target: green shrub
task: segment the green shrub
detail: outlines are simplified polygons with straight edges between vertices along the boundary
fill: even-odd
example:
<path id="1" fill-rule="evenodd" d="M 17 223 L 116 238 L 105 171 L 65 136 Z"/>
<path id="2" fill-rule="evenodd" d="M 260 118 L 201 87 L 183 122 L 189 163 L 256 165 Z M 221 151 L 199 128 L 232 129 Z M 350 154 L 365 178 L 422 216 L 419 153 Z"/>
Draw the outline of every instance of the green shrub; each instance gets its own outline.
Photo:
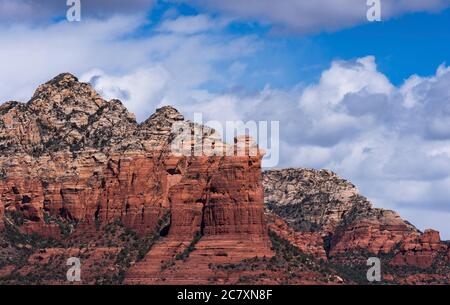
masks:
<path id="1" fill-rule="evenodd" d="M 175 258 L 177 259 L 175 260 L 181 260 L 186 261 L 189 256 L 196 248 L 195 247 L 198 242 L 201 238 L 202 236 L 200 232 L 197 232 L 195 236 L 189 245 L 181 254 L 177 254 Z"/>

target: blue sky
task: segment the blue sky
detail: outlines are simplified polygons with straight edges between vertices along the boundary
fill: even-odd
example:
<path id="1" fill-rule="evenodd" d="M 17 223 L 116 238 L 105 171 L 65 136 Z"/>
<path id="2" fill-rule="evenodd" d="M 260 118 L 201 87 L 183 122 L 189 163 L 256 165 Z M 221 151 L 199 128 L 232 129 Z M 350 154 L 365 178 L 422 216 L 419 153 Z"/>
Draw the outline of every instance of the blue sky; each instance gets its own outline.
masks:
<path id="1" fill-rule="evenodd" d="M 246 62 L 252 70 L 266 71 L 269 62 L 273 72 L 277 72 L 280 77 L 274 77 L 268 73 L 245 83 L 247 87 L 260 89 L 269 83 L 277 87 L 287 88 L 302 82 L 310 82 L 318 79 L 321 73 L 329 64 L 333 60 L 363 57 L 369 54 L 377 58 L 378 69 L 390 78 L 393 84 L 398 85 L 413 74 L 426 76 L 434 74 L 436 67 L 445 62 L 450 62 L 450 44 L 445 42 L 450 40 L 450 8 L 437 12 L 415 12 L 378 22 L 366 23 L 334 32 L 322 32 L 299 35 L 294 32 L 278 34 L 272 32 L 272 27 L 267 24 L 261 24 L 253 20 L 235 20 L 225 28 L 225 32 L 232 35 L 256 35 L 264 41 L 265 47 L 259 51 L 256 57 L 248 58 Z M 160 2 L 149 11 L 148 18 L 152 21 L 140 34 L 151 34 L 156 25 L 163 20 L 168 11 L 176 9 L 180 15 L 193 16 L 204 13 L 201 9 L 185 3 L 179 4 Z M 221 17 L 216 12 L 212 17 Z"/>
<path id="2" fill-rule="evenodd" d="M 376 57 L 380 71 L 387 75 L 394 84 L 399 84 L 413 74 L 426 75 L 434 74 L 436 67 L 445 62 L 450 62 L 450 36 L 450 10 L 448 9 L 439 14 L 427 13 L 415 13 L 384 22 L 365 25 L 341 31 L 337 33 L 320 35 L 314 39 L 325 52 L 328 60 L 335 58 L 353 58 L 371 54 Z"/>
<path id="3" fill-rule="evenodd" d="M 450 43 L 444 43 L 450 41 L 450 9 L 444 9 L 438 13 L 434 12 L 416 12 L 377 22 L 366 23 L 334 32 L 323 32 L 299 35 L 294 32 L 278 34 L 272 32 L 272 27 L 267 24 L 261 24 L 252 20 L 236 20 L 230 23 L 223 31 L 228 35 L 256 35 L 263 41 L 264 47 L 259 50 L 256 55 L 245 59 L 245 63 L 251 71 L 261 71 L 260 75 L 251 79 L 245 78 L 245 86 L 249 90 L 261 90 L 267 83 L 278 88 L 289 88 L 302 82 L 307 83 L 317 80 L 323 71 L 333 60 L 363 57 L 369 54 L 375 56 L 377 60 L 378 69 L 388 77 L 394 85 L 399 85 L 413 74 L 424 76 L 433 75 L 440 64 L 450 62 Z M 164 19 L 166 12 L 175 9 L 182 15 L 193 16 L 204 13 L 199 9 L 188 4 L 160 3 L 149 12 L 148 17 L 152 22 L 139 35 L 152 34 L 152 30 Z M 210 86 L 209 90 L 222 90 L 225 88 Z M 221 68 L 225 68 L 231 63 L 224 61 Z M 213 17 L 220 17 L 220 14 L 212 14 Z M 244 83 L 244 79 L 240 79 L 240 83 Z"/>
<path id="4" fill-rule="evenodd" d="M 14 100 L 27 101 L 37 86 L 62 72 L 70 72 L 91 83 L 106 99 L 119 98 L 143 121 L 158 107 L 171 103 L 191 119 L 194 112 L 202 112 L 206 120 L 248 120 L 280 121 L 280 167 L 300 167 L 329 168 L 353 182 L 378 207 L 394 209 L 421 229 L 432 227 L 440 230 L 443 238 L 450 238 L 450 95 L 450 0 L 382 0 L 382 22 L 368 23 L 366 0 L 273 1 L 269 0 L 176 0 L 82 1 L 82 21 L 71 23 L 64 18 L 67 8 L 64 0 L 0 0 L 0 101 Z"/>

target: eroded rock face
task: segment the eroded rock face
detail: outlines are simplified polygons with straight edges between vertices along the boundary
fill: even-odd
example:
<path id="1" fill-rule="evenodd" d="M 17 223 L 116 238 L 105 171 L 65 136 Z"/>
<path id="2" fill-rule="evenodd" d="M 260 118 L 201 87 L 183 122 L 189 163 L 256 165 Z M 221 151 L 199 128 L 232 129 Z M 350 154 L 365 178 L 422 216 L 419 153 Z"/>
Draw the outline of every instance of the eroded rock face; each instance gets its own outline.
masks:
<path id="1" fill-rule="evenodd" d="M 181 162 L 175 172 L 183 173 L 178 183 L 169 190 L 169 198 L 172 214 L 169 235 L 157 243 L 146 256 L 143 261 L 132 266 L 126 275 L 125 283 L 132 284 L 208 284 L 211 279 L 217 276 L 216 271 L 210 268 L 211 264 L 234 264 L 253 257 L 271 257 L 275 254 L 271 250 L 262 206 L 263 196 L 260 175 L 260 157 L 243 157 L 227 158 L 202 157 Z M 202 236 L 195 245 L 195 250 L 185 259 L 178 258 L 192 243 L 196 236 Z"/>
<path id="2" fill-rule="evenodd" d="M 254 234 L 263 236 L 267 234 L 263 214 L 263 194 L 260 179 L 260 156 L 184 156 L 172 154 L 171 145 L 177 131 L 173 127 L 175 123 L 185 122 L 183 116 L 172 107 L 163 107 L 142 124 L 137 124 L 133 115 L 118 100 L 104 101 L 88 84 L 80 83 L 73 75 L 63 74 L 38 88 L 30 101 L 25 104 L 10 102 L 0 106 L 0 166 L 1 170 L 0 191 L 0 212 L 23 217 L 22 231 L 26 233 L 36 232 L 42 235 L 58 237 L 57 223 L 61 221 L 69 223 L 78 230 L 91 230 L 119 219 L 126 226 L 143 234 L 154 230 L 159 219 L 168 212 L 173 216 L 169 234 L 192 236 L 199 232 L 206 235 L 229 234 Z M 186 122 L 188 128 L 201 129 L 200 136 L 185 144 L 185 148 L 190 149 L 202 143 L 205 137 L 214 136 L 211 129 Z M 214 138 L 215 147 L 227 147 Z"/>
<path id="3" fill-rule="evenodd" d="M 430 268 L 434 262 L 435 258 L 441 253 L 445 254 L 447 247 L 444 243 L 441 242 L 439 232 L 430 229 L 418 236 L 410 236 L 402 241 L 399 251 L 390 264 L 399 266 L 406 265 L 416 266 L 422 268 Z"/>
<path id="4" fill-rule="evenodd" d="M 265 224 L 262 206 L 263 198 L 263 193 L 260 180 L 260 164 L 259 157 L 226 158 L 202 157 L 190 160 L 179 183 L 170 189 L 169 198 L 173 205 L 172 225 L 175 229 L 170 233 L 180 234 L 200 232 L 209 235 L 242 233 L 247 234 L 259 234 L 264 231 Z"/>
<path id="5" fill-rule="evenodd" d="M 447 255 L 448 245 L 440 240 L 439 232 L 427 229 L 423 234 L 409 223 L 401 218 L 399 214 L 393 211 L 375 208 L 365 197 L 361 196 L 353 185 L 330 172 L 305 169 L 286 169 L 288 170 L 268 171 L 263 173 L 263 183 L 265 191 L 265 201 L 270 219 L 276 219 L 268 222 L 270 229 L 307 253 L 320 257 L 320 246 L 325 250 L 328 262 L 346 265 L 350 269 L 357 265 L 365 265 L 367 258 L 375 255 L 382 258 L 390 274 L 386 273 L 386 280 L 399 283 L 424 283 L 428 281 L 445 284 L 449 280 L 447 272 L 449 268 Z M 403 270 L 391 269 L 400 266 L 409 266 L 429 271 L 417 277 Z M 313 247 L 305 250 L 305 244 Z M 317 236 L 323 239 L 322 244 Z"/>
<path id="6" fill-rule="evenodd" d="M 4 214 L 4 208 L 3 203 L 2 205 L 0 201 L 0 230 L 3 230 L 4 228 L 4 218 L 3 220 Z"/>
<path id="7" fill-rule="evenodd" d="M 325 249 L 324 242 L 323 234 L 320 232 L 307 232 L 297 231 L 293 229 L 287 224 L 285 220 L 278 216 L 272 213 L 268 213 L 267 217 L 269 229 L 280 237 L 286 240 L 294 246 L 298 248 L 301 252 L 321 260 L 327 261 L 327 254 Z"/>
<path id="8" fill-rule="evenodd" d="M 293 227 L 301 231 L 310 231 L 333 232 L 343 219 L 344 214 L 348 212 L 354 205 L 351 198 L 358 193 L 356 187 L 349 182 L 340 178 L 335 174 L 327 170 L 300 169 L 269 170 L 263 173 L 263 182 L 265 194 L 265 202 L 269 209 L 282 217 Z"/>
<path id="9" fill-rule="evenodd" d="M 131 228 L 141 231 L 148 231 L 153 229 L 157 220 L 168 208 L 167 200 L 164 196 L 164 192 L 167 185 L 165 178 L 166 172 L 163 165 L 156 162 L 154 157 L 134 154 L 101 156 L 103 160 L 90 153 L 82 154 L 74 159 L 69 155 L 63 153 L 58 163 L 49 159 L 46 163 L 42 157 L 38 160 L 31 160 L 8 166 L 8 177 L 3 181 L 1 195 L 1 199 L 8 212 L 21 213 L 26 221 L 22 228 L 27 231 L 37 231 L 44 235 L 50 235 L 46 231 L 46 226 L 49 221 L 55 218 L 89 227 L 107 223 L 116 219 L 120 219 Z M 66 171 L 58 171 L 58 167 L 66 166 L 67 164 L 76 169 L 74 174 Z M 44 169 L 47 163 L 47 173 L 39 174 L 41 164 Z"/>
<path id="10" fill-rule="evenodd" d="M 155 283 L 164 279 L 160 274 L 161 258 L 172 261 L 197 238 L 198 248 L 187 265 L 180 261 L 180 270 L 173 279 L 174 284 L 180 276 L 188 283 L 205 282 L 215 273 L 209 268 L 209 263 L 238 263 L 243 259 L 272 256 L 264 214 L 261 174 L 261 156 L 256 147 L 251 147 L 251 140 L 245 137 L 238 139 L 230 146 L 221 142 L 215 131 L 210 128 L 185 121 L 182 115 L 173 107 L 163 107 L 141 124 L 137 124 L 133 115 L 117 100 L 105 101 L 87 84 L 80 83 L 72 74 L 62 74 L 37 89 L 32 99 L 26 104 L 12 102 L 0 105 L 0 219 L 3 226 L 4 215 L 24 234 L 37 233 L 42 236 L 58 239 L 64 237 L 63 243 L 80 242 L 80 249 L 88 243 L 92 259 L 98 259 L 104 253 L 110 256 L 128 252 L 125 240 L 117 243 L 117 247 L 101 249 L 86 236 L 98 236 L 112 224 L 119 223 L 127 228 L 139 233 L 147 245 L 131 246 L 136 260 L 136 251 L 145 259 L 127 272 L 127 283 Z M 30 264 L 37 259 L 44 261 L 50 257 L 63 258 L 68 252 L 62 248 L 51 248 L 46 255 L 37 252 L 28 258 Z M 151 237 L 157 229 L 165 234 L 149 253 L 141 252 L 152 244 Z M 25 274 L 31 274 L 40 270 L 26 267 L 13 271 Z M 223 156 L 225 151 L 236 152 L 243 149 L 244 154 Z M 90 267 L 89 275 L 103 274 L 105 270 L 94 270 Z M 184 133 L 192 137 L 175 142 Z M 255 155 L 249 155 L 250 149 L 257 149 Z M 4 273 L 15 269 L 7 268 Z"/>
<path id="11" fill-rule="evenodd" d="M 54 235 L 53 228 L 48 222 L 53 218 L 89 226 L 104 223 L 119 217 L 126 223 L 137 230 L 152 229 L 159 216 L 168 205 L 163 201 L 165 164 L 159 160 L 162 151 L 157 151 L 158 146 L 166 143 L 159 133 L 154 132 L 159 127 L 138 126 L 133 115 L 127 111 L 120 101 L 115 100 L 108 102 L 100 98 L 90 85 L 81 83 L 71 74 L 62 74 L 37 89 L 32 99 L 26 104 L 11 102 L 0 106 L 0 163 L 2 171 L 2 177 L 0 185 L 0 199 L 7 213 L 21 213 L 25 220 L 23 227 L 24 232 L 37 232 L 44 235 Z M 165 117 L 166 112 L 174 111 L 168 107 L 157 111 L 158 116 Z M 170 135 L 170 130 L 164 134 L 166 140 Z M 147 132 L 147 137 L 142 136 L 141 132 Z M 173 120 L 182 120 L 180 116 Z"/>
<path id="12" fill-rule="evenodd" d="M 330 241 L 326 246 L 330 256 L 352 250 L 363 249 L 373 253 L 388 252 L 407 235 L 419 232 L 413 226 L 401 219 L 399 215 L 393 211 L 373 208 L 371 203 L 367 199 L 360 195 L 354 185 L 331 172 L 326 170 L 294 169 L 267 171 L 263 173 L 263 183 L 265 191 L 265 201 L 269 210 L 285 219 L 292 229 L 302 232 L 317 232 Z"/>
<path id="13" fill-rule="evenodd" d="M 364 210 L 358 209 L 351 209 L 333 235 L 331 243 L 330 255 L 334 255 L 340 253 L 353 250 L 363 249 L 375 254 L 382 253 L 388 253 L 393 250 L 396 245 L 407 237 L 411 235 L 415 236 L 419 234 L 417 229 L 402 219 L 399 214 L 393 211 L 373 208 Z M 367 200 L 360 197 L 359 200 Z"/>
<path id="14" fill-rule="evenodd" d="M 92 88 L 89 84 L 81 83 L 73 76 L 69 74 L 62 74 L 49 82 L 39 87 L 29 102 L 25 104 L 14 102 L 5 103 L 0 108 L 1 123 L 0 134 L 1 139 L 0 148 L 1 155 L 26 153 L 31 156 L 36 157 L 47 155 L 51 152 L 77 152 L 90 148 L 104 151 L 113 148 L 117 150 L 126 147 L 129 137 L 135 132 L 137 125 L 133 114 L 129 113 L 117 99 L 109 102 L 102 99 Z"/>

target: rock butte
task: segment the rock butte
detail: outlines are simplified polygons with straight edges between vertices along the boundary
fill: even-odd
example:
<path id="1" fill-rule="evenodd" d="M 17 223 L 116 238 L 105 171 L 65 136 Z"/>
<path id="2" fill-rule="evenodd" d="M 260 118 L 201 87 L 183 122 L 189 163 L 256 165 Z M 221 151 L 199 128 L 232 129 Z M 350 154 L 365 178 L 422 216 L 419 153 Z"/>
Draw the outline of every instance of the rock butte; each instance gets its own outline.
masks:
<path id="1" fill-rule="evenodd" d="M 69 256 L 78 255 L 86 257 L 86 283 L 96 283 L 108 278 L 114 283 L 139 284 L 184 284 L 241 283 L 244 278 L 250 283 L 271 284 L 287 283 L 302 284 L 355 282 L 354 278 L 342 279 L 331 266 L 325 275 L 320 273 L 324 266 L 342 265 L 352 269 L 354 264 L 364 265 L 368 255 L 380 255 L 387 261 L 385 281 L 399 283 L 448 282 L 450 271 L 450 251 L 448 243 L 442 242 L 437 231 L 428 230 L 422 233 L 393 211 L 374 208 L 368 200 L 359 194 L 355 186 L 327 170 L 289 169 L 261 172 L 261 154 L 181 156 L 173 152 L 172 145 L 179 132 L 177 125 L 182 124 L 195 136 L 178 147 L 182 151 L 193 151 L 205 142 L 213 143 L 214 151 L 250 150 L 252 143 L 248 137 L 240 137 L 231 145 L 223 144 L 213 129 L 186 121 L 177 110 L 169 106 L 161 108 L 140 125 L 119 100 L 104 101 L 89 84 L 79 82 L 72 74 L 62 74 L 38 88 L 28 103 L 8 102 L 0 106 L 0 282 L 22 283 L 23 278 L 49 269 L 48 265 Z M 274 235 L 310 258 L 287 267 L 286 256 L 272 247 Z M 52 238 L 62 242 L 43 246 L 29 241 L 34 232 L 43 238 Z M 46 275 L 39 279 L 39 283 L 65 283 L 63 270 L 54 276 Z M 418 267 L 423 273 L 409 273 L 407 267 Z M 17 241 L 19 234 L 26 244 Z M 23 260 L 14 259 L 23 254 Z"/>
<path id="2" fill-rule="evenodd" d="M 172 124 L 185 119 L 173 107 L 163 107 L 142 124 L 137 124 L 133 116 L 116 100 L 108 102 L 99 97 L 89 84 L 81 83 L 71 74 L 63 74 L 39 87 L 28 104 L 9 102 L 1 106 L 0 153 L 1 180 L 0 187 L 1 213 L 21 213 L 26 220 L 21 229 L 24 233 L 37 233 L 41 235 L 59 238 L 59 228 L 55 224 L 46 222 L 46 218 L 56 218 L 77 224 L 77 230 L 95 230 L 96 226 L 103 226 L 118 219 L 126 226 L 142 234 L 153 232 L 161 218 L 169 212 L 170 221 L 167 238 L 162 242 L 163 246 L 175 243 L 174 253 L 184 244 L 189 244 L 197 233 L 202 235 L 201 245 L 206 255 L 214 256 L 214 252 L 226 252 L 226 262 L 234 262 L 245 258 L 257 256 L 272 256 L 263 211 L 263 191 L 261 183 L 261 156 L 244 156 L 180 157 L 171 155 L 170 143 L 173 138 Z M 161 246 L 157 244 L 139 269 L 141 273 L 149 265 L 156 264 L 150 259 Z M 212 135 L 214 131 L 205 127 L 202 133 L 205 137 Z M 191 123 L 191 128 L 202 128 Z"/>

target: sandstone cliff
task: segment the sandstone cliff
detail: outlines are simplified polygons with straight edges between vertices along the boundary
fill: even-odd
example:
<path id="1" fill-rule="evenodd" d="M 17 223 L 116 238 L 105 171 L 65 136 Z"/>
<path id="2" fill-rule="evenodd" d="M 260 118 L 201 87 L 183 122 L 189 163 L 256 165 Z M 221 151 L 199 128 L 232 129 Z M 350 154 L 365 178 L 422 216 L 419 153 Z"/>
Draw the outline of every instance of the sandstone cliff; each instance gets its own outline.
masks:
<path id="1" fill-rule="evenodd" d="M 22 212 L 26 221 L 24 225 L 32 227 L 36 223 L 43 223 L 46 216 L 84 224 L 102 224 L 118 218 L 133 229 L 151 231 L 157 219 L 170 207 L 171 199 L 174 205 L 189 206 L 194 210 L 200 208 L 201 213 L 205 203 L 222 202 L 218 216 L 224 215 L 227 206 L 233 210 L 233 204 L 240 209 L 239 203 L 247 204 L 251 215 L 255 215 L 257 223 L 263 224 L 262 214 L 256 211 L 261 208 L 262 194 L 259 179 L 260 156 L 250 157 L 223 158 L 219 156 L 186 158 L 171 155 L 169 146 L 174 136 L 172 129 L 173 123 L 185 120 L 183 116 L 171 107 L 163 107 L 142 124 L 137 124 L 134 118 L 118 100 L 105 101 L 87 84 L 81 83 L 71 74 L 63 74 L 38 88 L 31 100 L 26 104 L 11 102 L 2 105 L 0 109 L 0 164 L 2 169 L 1 200 L 7 212 Z M 211 206 L 206 206 L 206 234 L 222 230 L 214 227 Z M 220 218 L 221 226 L 227 226 L 226 215 Z M 197 226 L 185 214 L 188 226 Z M 249 184 L 249 191 L 242 191 L 245 183 Z M 204 134 L 211 131 L 205 127 Z M 174 222 L 178 221 L 177 215 L 174 215 Z M 243 210 L 236 211 L 244 215 Z M 246 168 L 250 169 L 246 175 Z"/>
<path id="2" fill-rule="evenodd" d="M 182 115 L 172 107 L 163 107 L 142 124 L 138 124 L 135 119 L 118 100 L 104 101 L 89 84 L 81 83 L 72 74 L 62 74 L 38 88 L 28 103 L 9 102 L 0 106 L 0 220 L 5 215 L 10 222 L 15 222 L 21 234 L 37 233 L 57 240 L 100 230 L 110 224 L 119 221 L 127 228 L 146 236 L 158 229 L 166 215 L 169 220 L 164 229 L 168 240 L 188 245 L 197 234 L 211 253 L 223 251 L 234 261 L 249 257 L 273 255 L 270 249 L 263 209 L 263 192 L 261 182 L 261 155 L 222 156 L 213 152 L 230 148 L 219 140 L 214 130 L 185 121 Z M 180 131 L 179 126 L 196 136 L 181 144 L 175 154 L 171 146 Z M 203 142 L 207 137 L 214 146 L 208 154 L 184 156 L 178 153 L 204 147 Z M 232 145 L 231 150 L 250 143 L 245 139 Z M 227 244 L 223 250 L 215 244 L 217 236 Z M 241 249 L 253 249 L 244 251 L 246 255 L 240 257 Z"/>
<path id="3" fill-rule="evenodd" d="M 400 218 L 398 214 L 393 211 L 374 208 L 368 200 L 359 194 L 355 186 L 331 172 L 326 170 L 286 169 L 287 170 L 265 172 L 263 180 L 266 195 L 265 200 L 269 210 L 283 217 L 296 231 L 317 232 L 330 237 L 330 254 L 347 251 L 353 249 L 362 248 L 375 253 L 382 251 L 387 253 L 400 241 L 406 236 L 412 234 L 418 234 L 418 230 L 413 226 Z"/>

